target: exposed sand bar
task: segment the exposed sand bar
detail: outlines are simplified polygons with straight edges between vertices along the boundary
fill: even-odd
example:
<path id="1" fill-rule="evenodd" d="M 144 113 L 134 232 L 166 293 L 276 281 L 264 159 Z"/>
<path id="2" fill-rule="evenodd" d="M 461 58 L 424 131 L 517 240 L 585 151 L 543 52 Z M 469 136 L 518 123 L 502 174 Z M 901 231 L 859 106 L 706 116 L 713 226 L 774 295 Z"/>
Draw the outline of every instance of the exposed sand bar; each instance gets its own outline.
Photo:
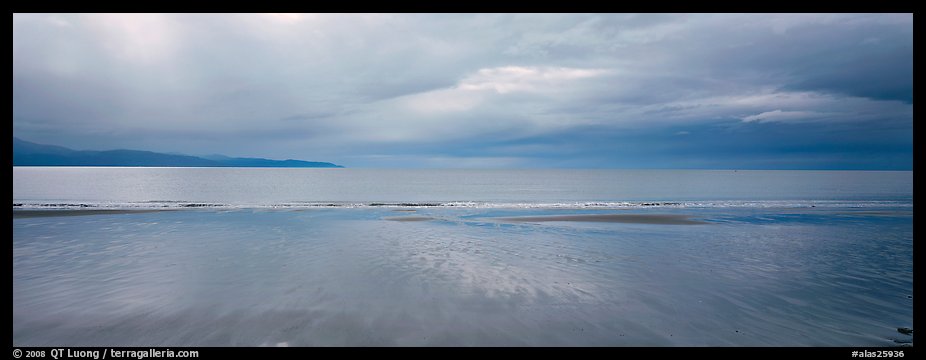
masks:
<path id="1" fill-rule="evenodd" d="M 495 218 L 499 220 L 513 222 L 563 222 L 567 221 L 580 222 L 602 222 L 625 223 L 654 224 L 679 225 L 690 225 L 707 224 L 707 222 L 692 220 L 686 215 L 664 214 L 578 214 L 574 215 L 529 216 L 521 217 L 507 217 Z"/>
<path id="2" fill-rule="evenodd" d="M 147 213 L 152 212 L 167 211 L 169 210 L 153 210 L 147 209 L 145 210 L 13 210 L 13 218 L 24 218 L 47 217 L 75 216 L 90 215 L 128 214 Z"/>
<path id="3" fill-rule="evenodd" d="M 866 216 L 912 216 L 914 211 L 908 210 L 893 210 L 891 211 L 837 211 L 829 212 L 829 214 L 834 215 L 843 215 Z"/>
<path id="4" fill-rule="evenodd" d="M 383 219 L 385 220 L 405 222 L 425 221 L 429 221 L 434 219 L 430 217 L 420 216 L 403 216 L 401 217 L 384 217 Z"/>

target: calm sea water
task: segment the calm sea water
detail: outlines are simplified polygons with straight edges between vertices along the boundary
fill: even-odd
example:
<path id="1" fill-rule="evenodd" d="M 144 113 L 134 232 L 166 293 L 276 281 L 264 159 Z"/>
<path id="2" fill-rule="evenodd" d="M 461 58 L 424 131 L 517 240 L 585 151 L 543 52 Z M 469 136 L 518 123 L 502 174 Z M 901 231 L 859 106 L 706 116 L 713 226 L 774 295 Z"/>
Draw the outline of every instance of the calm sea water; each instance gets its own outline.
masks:
<path id="1" fill-rule="evenodd" d="M 317 205 L 357 205 L 376 203 L 449 203 L 460 206 L 535 204 L 539 205 L 610 203 L 670 202 L 739 201 L 798 201 L 801 205 L 813 201 L 912 201 L 912 172 L 802 171 L 580 170 L 398 170 L 222 168 L 107 168 L 13 167 L 13 203 L 36 204 L 53 204 L 119 207 L 155 207 L 186 203 L 247 207 Z"/>
<path id="2" fill-rule="evenodd" d="M 14 168 L 13 271 L 13 342 L 15 346 L 156 345 L 304 346 L 309 345 L 416 345 L 895 346 L 912 344 L 912 337 L 896 331 L 913 325 L 912 226 L 912 172 L 528 170 L 184 169 L 168 168 Z M 579 214 L 685 215 L 702 225 L 557 221 L 551 222 L 512 222 L 511 217 Z M 145 212 L 72 214 L 99 209 L 163 209 L 171 211 Z M 40 209 L 57 216 L 16 216 Z"/>

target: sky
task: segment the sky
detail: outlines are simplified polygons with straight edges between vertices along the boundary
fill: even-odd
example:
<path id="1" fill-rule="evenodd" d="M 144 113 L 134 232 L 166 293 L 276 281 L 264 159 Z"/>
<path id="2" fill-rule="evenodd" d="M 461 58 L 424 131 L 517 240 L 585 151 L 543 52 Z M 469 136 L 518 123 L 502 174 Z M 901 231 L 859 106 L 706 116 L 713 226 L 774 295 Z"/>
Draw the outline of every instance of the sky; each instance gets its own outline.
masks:
<path id="1" fill-rule="evenodd" d="M 197 155 L 214 154 L 332 162 L 349 167 L 398 168 L 653 168 L 712 169 L 912 169 L 913 14 L 68 14 L 13 14 L 13 125 L 14 137 L 83 150 L 133 149 Z"/>

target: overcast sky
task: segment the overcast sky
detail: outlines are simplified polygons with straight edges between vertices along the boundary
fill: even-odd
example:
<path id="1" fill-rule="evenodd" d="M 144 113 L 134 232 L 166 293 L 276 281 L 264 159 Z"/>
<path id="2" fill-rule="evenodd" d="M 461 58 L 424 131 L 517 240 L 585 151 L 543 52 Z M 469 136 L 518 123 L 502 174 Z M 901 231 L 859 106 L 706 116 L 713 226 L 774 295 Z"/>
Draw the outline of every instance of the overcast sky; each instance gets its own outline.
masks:
<path id="1" fill-rule="evenodd" d="M 912 169 L 912 14 L 749 14 L 645 14 L 406 15 L 402 14 L 13 14 L 13 135 L 34 142 L 97 150 L 124 148 L 169 152 L 327 161 L 351 167 L 540 167 L 838 169 Z"/>

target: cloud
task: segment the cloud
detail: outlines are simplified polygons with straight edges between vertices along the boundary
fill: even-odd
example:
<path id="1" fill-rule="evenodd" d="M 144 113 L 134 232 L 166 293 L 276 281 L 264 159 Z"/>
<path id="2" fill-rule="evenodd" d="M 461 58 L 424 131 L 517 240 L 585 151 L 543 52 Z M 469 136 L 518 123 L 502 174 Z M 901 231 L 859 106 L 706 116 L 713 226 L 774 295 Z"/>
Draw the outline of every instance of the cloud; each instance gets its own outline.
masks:
<path id="1" fill-rule="evenodd" d="M 526 94 L 532 97 L 549 97 L 575 90 L 575 82 L 608 73 L 605 70 L 555 67 L 504 66 L 493 68 L 484 68 L 464 77 L 453 87 L 420 93 L 407 96 L 401 100 L 406 107 L 413 111 L 426 113 L 441 112 L 456 112 L 470 110 L 485 102 L 502 98 L 511 99 L 505 95 Z M 513 101 L 523 101 L 523 97 Z"/>
<path id="2" fill-rule="evenodd" d="M 831 116 L 834 114 L 828 113 L 824 113 L 809 111 L 784 111 L 777 109 L 778 110 L 764 112 L 759 114 L 747 116 L 741 119 L 745 122 L 751 122 L 756 121 L 761 122 L 784 121 L 790 121 L 814 119 L 824 117 Z"/>
<path id="3" fill-rule="evenodd" d="M 549 92 L 561 90 L 560 86 L 566 86 L 568 82 L 580 79 L 594 77 L 606 73 L 606 70 L 557 67 L 536 67 L 514 66 L 505 66 L 503 67 L 481 69 L 474 74 L 463 79 L 457 87 L 461 90 L 470 91 L 491 90 L 500 94 L 506 94 L 512 92 L 532 92 L 536 93 Z"/>
<path id="4" fill-rule="evenodd" d="M 442 166 L 448 162 L 422 160 L 460 158 L 459 164 L 486 162 L 530 167 L 544 162 L 516 152 L 511 142 L 548 139 L 537 148 L 573 149 L 585 155 L 593 146 L 576 137 L 568 147 L 551 136 L 582 133 L 591 127 L 616 139 L 632 132 L 663 144 L 695 140 L 704 134 L 734 128 L 765 126 L 809 126 L 813 123 L 845 124 L 844 134 L 867 133 L 878 126 L 912 129 L 912 14 L 230 14 L 13 14 L 13 128 L 17 137 L 80 148 L 137 147 L 161 151 L 296 158 L 373 164 L 366 155 L 381 154 Z M 601 163 L 616 166 L 627 160 L 603 156 Z M 470 147 L 494 149 L 495 153 L 467 152 Z M 688 130 L 687 136 L 660 137 Z"/>

